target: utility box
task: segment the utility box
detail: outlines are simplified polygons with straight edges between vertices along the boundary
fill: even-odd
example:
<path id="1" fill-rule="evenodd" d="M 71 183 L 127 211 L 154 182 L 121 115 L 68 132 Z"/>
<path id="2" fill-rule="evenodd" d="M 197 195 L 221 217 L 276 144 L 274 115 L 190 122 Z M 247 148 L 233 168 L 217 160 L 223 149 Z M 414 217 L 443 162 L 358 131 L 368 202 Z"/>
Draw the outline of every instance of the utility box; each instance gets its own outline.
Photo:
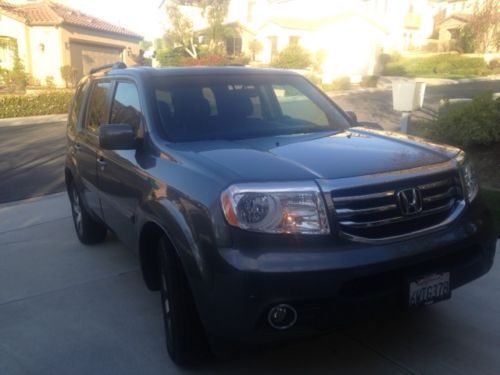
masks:
<path id="1" fill-rule="evenodd" d="M 422 82 L 410 81 L 394 81 L 392 85 L 393 103 L 393 107 L 395 111 L 408 112 L 418 109 L 422 107 L 425 93 L 426 83 Z"/>

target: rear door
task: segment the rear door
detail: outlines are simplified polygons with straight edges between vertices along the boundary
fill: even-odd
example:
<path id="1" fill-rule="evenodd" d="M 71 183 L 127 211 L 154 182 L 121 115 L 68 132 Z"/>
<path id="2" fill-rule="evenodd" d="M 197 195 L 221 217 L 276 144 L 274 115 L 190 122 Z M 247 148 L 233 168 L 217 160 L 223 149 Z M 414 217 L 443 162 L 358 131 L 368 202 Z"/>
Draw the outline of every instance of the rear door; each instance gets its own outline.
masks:
<path id="1" fill-rule="evenodd" d="M 90 88 L 90 95 L 88 99 L 88 106 L 82 126 L 79 130 L 75 140 L 76 156 L 77 166 L 81 184 L 81 194 L 88 208 L 102 218 L 102 214 L 98 191 L 97 157 L 98 143 L 98 133 L 100 125 L 108 122 L 108 113 L 111 84 L 110 80 L 95 80 Z"/>
<path id="2" fill-rule="evenodd" d="M 137 209 L 143 193 L 148 188 L 140 175 L 140 166 L 141 152 L 136 150 L 98 150 L 99 162 L 98 168 L 102 208 L 105 220 L 107 224 L 125 244 L 133 245 L 135 234 L 134 227 Z M 128 124 L 134 126 L 137 135 L 141 132 L 143 117 L 141 103 L 138 90 L 134 82 L 130 81 L 117 81 L 110 107 L 111 113 L 110 124 Z"/>

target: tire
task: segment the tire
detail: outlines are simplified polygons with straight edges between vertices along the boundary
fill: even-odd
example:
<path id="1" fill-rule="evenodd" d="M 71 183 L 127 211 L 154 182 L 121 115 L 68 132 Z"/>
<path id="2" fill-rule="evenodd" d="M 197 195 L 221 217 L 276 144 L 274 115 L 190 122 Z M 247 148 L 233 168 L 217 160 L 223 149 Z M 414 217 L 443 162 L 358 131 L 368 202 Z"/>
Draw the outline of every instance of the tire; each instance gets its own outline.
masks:
<path id="1" fill-rule="evenodd" d="M 99 243 L 105 240 L 107 233 L 107 229 L 105 225 L 93 219 L 84 206 L 75 185 L 73 183 L 68 186 L 68 189 L 70 199 L 73 221 L 76 233 L 81 243 L 88 245 Z"/>
<path id="2" fill-rule="evenodd" d="M 169 245 L 167 240 L 164 236 L 158 243 L 158 255 L 160 271 L 160 294 L 165 328 L 166 344 L 168 353 L 173 362 L 180 366 L 189 366 L 197 364 L 209 358 L 211 354 L 206 334 L 200 319 L 189 284 L 180 261 L 178 257 Z"/>

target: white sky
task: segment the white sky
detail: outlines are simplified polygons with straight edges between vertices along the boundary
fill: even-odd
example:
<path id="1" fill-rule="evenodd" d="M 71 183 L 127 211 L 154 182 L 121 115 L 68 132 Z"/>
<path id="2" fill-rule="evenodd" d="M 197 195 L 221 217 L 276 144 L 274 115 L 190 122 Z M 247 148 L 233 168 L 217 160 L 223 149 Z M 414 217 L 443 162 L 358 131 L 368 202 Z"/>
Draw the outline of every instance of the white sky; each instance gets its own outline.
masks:
<path id="1" fill-rule="evenodd" d="M 119 25 L 127 28 L 144 36 L 145 40 L 151 40 L 163 36 L 163 30 L 162 21 L 165 22 L 166 16 L 164 12 L 158 8 L 162 0 L 64 0 L 60 3 L 64 3 L 68 6 L 102 19 Z"/>

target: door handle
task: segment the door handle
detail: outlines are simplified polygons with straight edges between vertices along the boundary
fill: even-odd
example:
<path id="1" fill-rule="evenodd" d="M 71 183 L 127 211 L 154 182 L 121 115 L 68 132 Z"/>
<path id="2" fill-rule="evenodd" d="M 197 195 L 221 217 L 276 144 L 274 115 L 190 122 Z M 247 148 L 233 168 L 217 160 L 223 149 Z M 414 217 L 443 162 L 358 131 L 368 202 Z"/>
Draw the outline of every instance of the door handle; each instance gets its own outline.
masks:
<path id="1" fill-rule="evenodd" d="M 107 165 L 107 163 L 105 159 L 103 158 L 105 157 L 100 156 L 97 158 L 97 162 L 101 169 L 101 170 L 105 170 L 104 169 Z"/>

